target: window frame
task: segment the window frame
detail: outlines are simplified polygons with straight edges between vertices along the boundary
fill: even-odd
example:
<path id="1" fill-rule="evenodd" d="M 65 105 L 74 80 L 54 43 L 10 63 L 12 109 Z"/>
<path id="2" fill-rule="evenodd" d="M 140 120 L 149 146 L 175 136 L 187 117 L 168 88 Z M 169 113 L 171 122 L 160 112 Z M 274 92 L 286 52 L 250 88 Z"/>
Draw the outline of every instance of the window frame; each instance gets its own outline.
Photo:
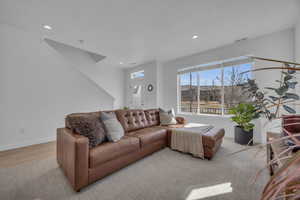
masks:
<path id="1" fill-rule="evenodd" d="M 239 65 L 246 64 L 251 64 L 251 68 L 253 68 L 254 64 L 253 60 L 252 62 L 238 63 L 240 64 L 224 66 L 224 62 L 222 62 L 216 67 L 210 67 L 214 65 L 206 64 L 204 64 L 205 67 L 198 67 L 196 71 L 191 71 L 185 72 L 188 73 L 197 72 L 197 105 L 198 103 L 197 109 L 197 113 L 189 112 L 182 112 L 181 109 L 181 93 L 180 76 L 185 73 L 178 73 L 177 76 L 177 113 L 187 115 L 193 115 L 208 116 L 224 118 L 229 118 L 233 116 L 230 114 L 225 114 L 224 109 L 225 98 L 224 69 L 227 67 L 238 67 Z M 199 107 L 200 101 L 200 75 L 199 75 L 201 71 L 215 70 L 213 69 L 215 69 L 221 69 L 221 88 L 222 86 L 221 95 L 221 114 L 214 114 L 200 113 L 200 105 Z M 250 72 L 252 77 L 254 74 Z"/>
<path id="2" fill-rule="evenodd" d="M 140 79 L 144 79 L 145 75 L 145 70 L 137 70 L 139 71 L 134 71 L 130 73 L 130 78 L 131 80 Z M 143 76 L 140 76 L 134 77 L 134 74 L 143 74 Z"/>

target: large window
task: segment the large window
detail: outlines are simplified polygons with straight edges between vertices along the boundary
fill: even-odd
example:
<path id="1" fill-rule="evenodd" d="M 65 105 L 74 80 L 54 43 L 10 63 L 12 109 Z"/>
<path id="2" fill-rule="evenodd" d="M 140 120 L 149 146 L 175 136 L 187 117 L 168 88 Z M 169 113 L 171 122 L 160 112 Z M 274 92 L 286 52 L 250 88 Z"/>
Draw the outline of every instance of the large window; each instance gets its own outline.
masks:
<path id="1" fill-rule="evenodd" d="M 203 114 L 226 115 L 230 108 L 240 103 L 249 101 L 248 95 L 243 92 L 242 89 L 248 78 L 251 78 L 251 72 L 242 73 L 251 70 L 252 63 L 244 61 L 242 64 L 234 64 L 228 65 L 220 64 L 216 64 L 206 67 L 199 67 L 195 70 L 186 70 L 190 72 L 183 71 L 178 74 L 178 112 L 186 112 L 190 113 Z"/>

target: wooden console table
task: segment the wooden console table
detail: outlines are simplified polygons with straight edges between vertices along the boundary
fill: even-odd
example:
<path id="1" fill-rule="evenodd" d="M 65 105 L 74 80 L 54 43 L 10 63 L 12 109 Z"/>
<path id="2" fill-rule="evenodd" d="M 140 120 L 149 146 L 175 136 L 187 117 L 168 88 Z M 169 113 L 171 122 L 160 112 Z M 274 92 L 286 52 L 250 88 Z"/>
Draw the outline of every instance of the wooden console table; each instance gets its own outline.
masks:
<path id="1" fill-rule="evenodd" d="M 279 141 L 281 142 L 276 142 L 269 144 L 267 144 L 267 161 L 268 163 L 272 160 L 276 158 L 288 156 L 289 152 L 280 155 L 280 153 L 287 149 L 288 147 L 289 146 L 285 145 L 283 141 Z M 278 161 L 273 163 L 270 165 L 269 166 L 269 171 L 271 176 L 283 165 L 284 161 L 285 160 L 278 160 Z M 279 139 L 281 134 L 280 133 L 268 132 L 267 135 L 267 141 L 268 143 L 272 141 L 272 140 Z"/>
<path id="2" fill-rule="evenodd" d="M 284 144 L 284 143 L 282 140 L 278 142 L 274 142 L 270 144 L 267 144 L 267 162 L 270 163 L 270 161 L 276 158 L 282 158 L 292 154 L 294 152 L 287 152 L 283 154 L 281 152 L 288 149 L 288 146 Z M 284 158 L 283 160 L 278 160 L 270 165 L 269 166 L 269 172 L 272 177 L 276 172 L 285 162 Z M 268 143 L 272 141 L 272 140 L 279 139 L 281 135 L 280 133 L 268 132 L 267 135 L 267 139 Z M 300 184 L 300 180 L 297 180 L 290 184 L 291 185 L 296 185 Z M 293 191 L 286 190 L 286 195 L 291 193 Z M 286 200 L 290 198 L 280 198 Z"/>

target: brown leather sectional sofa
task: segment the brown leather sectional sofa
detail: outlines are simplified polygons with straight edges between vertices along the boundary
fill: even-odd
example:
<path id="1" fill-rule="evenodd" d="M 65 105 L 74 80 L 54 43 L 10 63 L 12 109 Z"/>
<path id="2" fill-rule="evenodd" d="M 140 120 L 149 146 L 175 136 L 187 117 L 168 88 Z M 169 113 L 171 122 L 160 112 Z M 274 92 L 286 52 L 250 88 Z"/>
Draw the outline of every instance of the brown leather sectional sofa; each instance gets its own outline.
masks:
<path id="1" fill-rule="evenodd" d="M 90 149 L 88 138 L 72 132 L 66 121 L 66 127 L 57 129 L 57 160 L 75 191 L 78 191 L 82 188 L 130 164 L 152 153 L 169 146 L 171 135 L 170 127 L 160 126 L 159 113 L 159 109 L 152 109 L 148 110 L 126 110 L 104 111 L 102 112 L 114 112 L 123 127 L 125 131 L 125 136 L 117 142 L 106 142 Z M 217 133 L 209 133 L 203 136 L 204 153 L 206 158 L 211 159 L 220 146 L 224 133 L 224 129 L 220 129 Z M 181 117 L 176 117 L 178 124 L 171 127 L 181 127 L 185 124 L 185 120 Z M 80 113 L 83 115 L 95 114 L 100 116 L 100 112 L 92 113 Z"/>

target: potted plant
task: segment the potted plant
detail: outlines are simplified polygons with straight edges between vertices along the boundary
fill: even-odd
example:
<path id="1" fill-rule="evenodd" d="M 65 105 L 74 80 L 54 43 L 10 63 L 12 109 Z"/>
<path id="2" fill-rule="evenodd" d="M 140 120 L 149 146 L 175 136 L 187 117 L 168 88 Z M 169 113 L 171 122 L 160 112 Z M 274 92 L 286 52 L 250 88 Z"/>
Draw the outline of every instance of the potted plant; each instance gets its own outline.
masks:
<path id="1" fill-rule="evenodd" d="M 238 124 L 235 128 L 235 133 L 234 138 L 236 143 L 244 145 L 248 145 L 246 144 L 252 145 L 253 143 L 253 134 L 254 124 L 250 122 L 254 119 L 258 118 L 258 114 L 257 114 L 255 106 L 249 103 L 241 103 L 238 105 L 230 109 L 229 113 L 233 115 L 230 119 Z"/>

